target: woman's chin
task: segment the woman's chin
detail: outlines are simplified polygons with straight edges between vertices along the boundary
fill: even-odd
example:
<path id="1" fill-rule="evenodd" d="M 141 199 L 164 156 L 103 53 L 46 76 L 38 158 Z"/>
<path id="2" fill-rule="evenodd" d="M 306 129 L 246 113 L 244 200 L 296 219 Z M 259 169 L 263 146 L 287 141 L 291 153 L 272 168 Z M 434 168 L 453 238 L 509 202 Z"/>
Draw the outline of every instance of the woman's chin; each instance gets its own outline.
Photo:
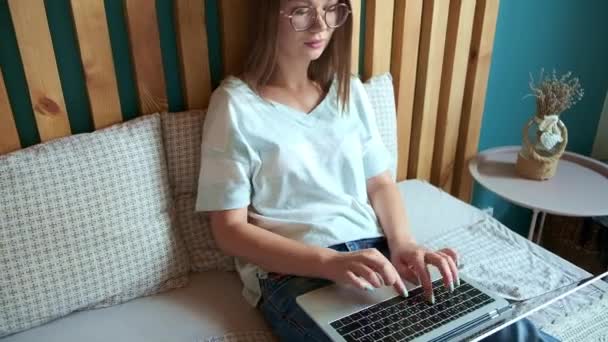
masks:
<path id="1" fill-rule="evenodd" d="M 311 60 L 315 60 L 319 59 L 322 55 L 323 54 L 323 50 L 317 50 L 315 51 L 308 51 L 308 53 L 307 54 L 310 59 Z"/>

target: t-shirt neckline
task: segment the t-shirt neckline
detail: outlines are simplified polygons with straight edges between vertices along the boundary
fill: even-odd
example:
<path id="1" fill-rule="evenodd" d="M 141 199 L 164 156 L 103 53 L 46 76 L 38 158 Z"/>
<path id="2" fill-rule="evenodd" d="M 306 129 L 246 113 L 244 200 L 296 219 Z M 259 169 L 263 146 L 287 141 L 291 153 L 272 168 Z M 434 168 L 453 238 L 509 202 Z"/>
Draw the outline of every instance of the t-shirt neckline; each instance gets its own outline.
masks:
<path id="1" fill-rule="evenodd" d="M 322 109 L 326 107 L 329 102 L 334 98 L 336 82 L 335 77 L 332 81 L 328 91 L 320 102 L 308 113 L 300 110 L 293 107 L 273 100 L 267 99 L 261 96 L 256 92 L 244 81 L 236 76 L 232 76 L 240 82 L 252 94 L 261 101 L 269 105 L 274 109 L 283 113 L 287 112 L 289 117 L 291 117 L 300 122 L 308 125 L 313 124 L 314 121 L 318 121 L 324 111 Z"/>

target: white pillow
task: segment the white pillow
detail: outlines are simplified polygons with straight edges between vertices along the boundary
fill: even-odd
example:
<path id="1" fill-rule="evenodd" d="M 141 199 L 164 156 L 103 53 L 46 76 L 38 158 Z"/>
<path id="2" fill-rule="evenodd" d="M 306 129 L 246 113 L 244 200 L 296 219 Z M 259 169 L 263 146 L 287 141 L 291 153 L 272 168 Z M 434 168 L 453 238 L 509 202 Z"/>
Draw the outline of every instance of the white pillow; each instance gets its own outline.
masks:
<path id="1" fill-rule="evenodd" d="M 177 223 L 189 253 L 192 270 L 196 272 L 211 270 L 234 270 L 234 259 L 225 255 L 217 246 L 209 227 L 209 217 L 207 212 L 195 212 L 195 203 L 200 165 L 201 134 L 203 123 L 204 111 L 195 110 L 177 113 L 165 113 L 161 114 L 164 144 L 167 157 L 169 178 L 174 196 L 174 200 L 177 216 Z"/>
<path id="2" fill-rule="evenodd" d="M 394 97 L 394 91 L 392 77 L 389 72 L 372 77 L 364 83 L 364 85 L 375 113 L 378 129 L 383 142 L 392 158 L 392 162 L 391 173 L 396 177 L 398 154 L 397 146 L 396 107 Z"/>
<path id="3" fill-rule="evenodd" d="M 0 337 L 30 328 L 79 310 L 108 306 L 185 285 L 189 268 L 189 261 L 182 241 L 172 227 L 173 215 L 158 113 L 91 133 L 79 134 L 37 145 L 0 157 Z"/>

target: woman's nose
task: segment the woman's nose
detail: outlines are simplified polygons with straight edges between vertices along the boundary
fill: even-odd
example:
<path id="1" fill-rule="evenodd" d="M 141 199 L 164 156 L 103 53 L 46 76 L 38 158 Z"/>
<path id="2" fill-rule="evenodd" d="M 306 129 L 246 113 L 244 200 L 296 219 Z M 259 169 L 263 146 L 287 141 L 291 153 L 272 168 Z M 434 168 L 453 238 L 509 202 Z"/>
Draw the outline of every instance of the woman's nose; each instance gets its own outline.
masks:
<path id="1" fill-rule="evenodd" d="M 323 31 L 327 30 L 328 28 L 323 15 L 323 12 L 317 9 L 316 13 L 316 17 L 314 21 L 314 25 L 310 28 L 314 29 L 314 32 Z"/>

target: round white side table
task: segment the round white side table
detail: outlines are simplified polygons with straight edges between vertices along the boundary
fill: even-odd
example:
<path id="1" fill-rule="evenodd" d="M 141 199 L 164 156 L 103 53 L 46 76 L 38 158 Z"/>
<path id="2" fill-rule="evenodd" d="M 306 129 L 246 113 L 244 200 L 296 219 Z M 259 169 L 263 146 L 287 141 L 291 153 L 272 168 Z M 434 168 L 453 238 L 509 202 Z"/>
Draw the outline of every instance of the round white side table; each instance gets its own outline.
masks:
<path id="1" fill-rule="evenodd" d="M 539 213 L 542 213 L 538 234 L 536 242 L 540 242 L 545 219 L 547 213 L 559 215 L 584 217 L 608 215 L 608 165 L 593 159 L 571 152 L 565 152 L 559 162 L 555 176 L 548 180 L 542 181 L 531 180 L 519 176 L 515 169 L 517 155 L 520 150 L 521 146 L 506 146 L 483 151 L 469 161 L 469 170 L 475 180 L 487 189 L 508 201 L 533 210 L 533 215 L 531 221 L 528 239 L 533 240 Z"/>

